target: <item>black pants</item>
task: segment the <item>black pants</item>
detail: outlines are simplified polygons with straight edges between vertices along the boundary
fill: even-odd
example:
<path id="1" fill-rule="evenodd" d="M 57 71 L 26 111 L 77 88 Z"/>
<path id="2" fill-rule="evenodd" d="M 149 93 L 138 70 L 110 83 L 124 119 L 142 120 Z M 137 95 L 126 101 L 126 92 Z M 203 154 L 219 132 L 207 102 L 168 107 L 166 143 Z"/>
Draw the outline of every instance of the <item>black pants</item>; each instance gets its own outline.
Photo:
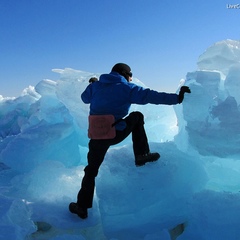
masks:
<path id="1" fill-rule="evenodd" d="M 95 140 L 91 139 L 89 143 L 88 161 L 88 165 L 84 169 L 85 174 L 82 181 L 81 188 L 78 194 L 77 201 L 78 205 L 85 208 L 91 208 L 92 206 L 95 184 L 95 177 L 97 176 L 99 168 L 103 161 L 106 153 L 110 146 L 117 144 L 124 140 L 132 132 L 133 150 L 135 156 L 144 154 L 149 153 L 149 147 L 147 138 L 144 127 L 144 117 L 142 113 L 138 112 L 133 112 L 124 119 L 127 125 L 125 129 L 121 131 L 116 131 L 116 136 L 114 139 L 100 140 Z"/>

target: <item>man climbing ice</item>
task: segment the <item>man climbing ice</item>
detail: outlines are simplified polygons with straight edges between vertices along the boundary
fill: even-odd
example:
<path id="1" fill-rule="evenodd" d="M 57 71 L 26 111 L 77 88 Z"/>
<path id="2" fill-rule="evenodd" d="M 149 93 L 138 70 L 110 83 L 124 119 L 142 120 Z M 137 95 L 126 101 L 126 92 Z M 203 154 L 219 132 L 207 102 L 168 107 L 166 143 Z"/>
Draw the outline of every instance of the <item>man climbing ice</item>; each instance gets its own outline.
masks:
<path id="1" fill-rule="evenodd" d="M 103 161 L 106 153 L 110 146 L 117 144 L 124 140 L 132 132 L 133 151 L 136 166 L 141 166 L 148 162 L 156 161 L 160 158 L 160 154 L 150 152 L 148 141 L 144 127 L 144 115 L 140 112 L 133 112 L 127 115 L 131 104 L 158 104 L 173 105 L 182 103 L 185 91 L 190 93 L 190 89 L 186 86 L 181 87 L 179 94 L 159 92 L 138 86 L 132 83 L 132 74 L 131 69 L 127 64 L 121 63 L 117 63 L 112 69 L 110 73 L 101 75 L 98 81 L 93 82 L 89 84 L 81 96 L 83 102 L 90 105 L 89 126 L 88 135 L 90 139 L 89 144 L 88 163 L 84 170 L 85 174 L 82 180 L 81 188 L 77 196 L 77 202 L 70 203 L 69 208 L 70 212 L 77 214 L 80 218 L 84 219 L 88 217 L 88 208 L 92 208 L 95 184 L 95 179 L 98 173 L 99 168 Z"/>

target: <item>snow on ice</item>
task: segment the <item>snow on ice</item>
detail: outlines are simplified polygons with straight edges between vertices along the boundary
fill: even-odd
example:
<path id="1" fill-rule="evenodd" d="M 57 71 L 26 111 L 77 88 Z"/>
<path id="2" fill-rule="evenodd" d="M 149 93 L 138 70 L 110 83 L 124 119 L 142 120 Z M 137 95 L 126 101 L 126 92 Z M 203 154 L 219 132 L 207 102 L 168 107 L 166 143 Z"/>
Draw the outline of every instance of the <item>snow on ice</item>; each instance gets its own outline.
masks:
<path id="1" fill-rule="evenodd" d="M 184 84 L 190 87 L 192 93 L 186 95 L 183 104 L 172 107 L 151 105 L 145 106 L 133 105 L 130 111 L 139 110 L 145 115 L 145 125 L 152 151 L 158 151 L 162 156 L 158 162 L 146 164 L 142 167 L 135 168 L 130 136 L 120 144 L 110 148 L 100 169 L 96 184 L 96 191 L 93 208 L 89 210 L 89 218 L 85 221 L 68 212 L 68 204 L 76 199 L 83 174 L 88 148 L 87 127 L 88 105 L 83 104 L 80 98 L 81 93 L 87 85 L 90 77 L 100 75 L 71 69 L 54 69 L 60 76 L 59 81 L 43 80 L 34 87 L 28 86 L 18 98 L 4 98 L 0 95 L 0 239 L 16 240 L 27 239 L 73 240 L 77 239 L 152 240 L 213 240 L 240 240 L 239 224 L 240 220 L 240 108 L 240 41 L 226 40 L 217 43 L 210 47 L 199 57 L 197 70 L 186 74 Z M 133 82 L 145 86 L 136 77 Z"/>

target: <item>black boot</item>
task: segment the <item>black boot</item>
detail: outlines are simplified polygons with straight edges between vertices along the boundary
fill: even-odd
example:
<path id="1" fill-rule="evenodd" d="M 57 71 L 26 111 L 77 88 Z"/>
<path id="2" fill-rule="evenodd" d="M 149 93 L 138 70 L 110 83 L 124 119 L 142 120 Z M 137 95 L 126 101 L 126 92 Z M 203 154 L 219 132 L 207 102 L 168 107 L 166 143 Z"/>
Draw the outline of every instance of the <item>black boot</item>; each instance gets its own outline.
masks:
<path id="1" fill-rule="evenodd" d="M 69 205 L 69 211 L 72 213 L 77 214 L 80 218 L 84 219 L 88 217 L 88 213 L 87 208 L 85 208 L 79 207 L 77 203 L 71 202 Z"/>
<path id="2" fill-rule="evenodd" d="M 135 165 L 137 166 L 141 166 L 146 164 L 144 163 L 156 161 L 160 158 L 160 154 L 158 153 L 147 153 L 149 154 L 140 155 L 136 156 L 135 159 Z"/>

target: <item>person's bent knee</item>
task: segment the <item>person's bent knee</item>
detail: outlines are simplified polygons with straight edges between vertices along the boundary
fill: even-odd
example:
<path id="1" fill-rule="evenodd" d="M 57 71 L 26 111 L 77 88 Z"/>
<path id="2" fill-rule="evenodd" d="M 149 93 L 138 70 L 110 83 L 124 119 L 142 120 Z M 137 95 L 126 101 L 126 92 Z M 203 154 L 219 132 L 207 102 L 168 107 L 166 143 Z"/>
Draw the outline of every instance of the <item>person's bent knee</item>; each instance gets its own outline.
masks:
<path id="1" fill-rule="evenodd" d="M 130 113 L 134 115 L 135 115 L 135 116 L 138 120 L 140 122 L 144 122 L 144 116 L 141 112 L 137 111 Z"/>
<path id="2" fill-rule="evenodd" d="M 144 117 L 142 113 L 138 111 L 133 111 L 135 112 L 131 112 L 129 115 L 129 116 L 133 116 L 137 117 L 141 119 L 141 118 L 145 118 Z"/>
<path id="3" fill-rule="evenodd" d="M 135 112 L 131 112 L 129 115 L 126 120 L 127 122 L 132 123 L 134 122 L 140 124 L 144 124 L 144 116 L 141 112 L 137 111 L 133 111 Z"/>

